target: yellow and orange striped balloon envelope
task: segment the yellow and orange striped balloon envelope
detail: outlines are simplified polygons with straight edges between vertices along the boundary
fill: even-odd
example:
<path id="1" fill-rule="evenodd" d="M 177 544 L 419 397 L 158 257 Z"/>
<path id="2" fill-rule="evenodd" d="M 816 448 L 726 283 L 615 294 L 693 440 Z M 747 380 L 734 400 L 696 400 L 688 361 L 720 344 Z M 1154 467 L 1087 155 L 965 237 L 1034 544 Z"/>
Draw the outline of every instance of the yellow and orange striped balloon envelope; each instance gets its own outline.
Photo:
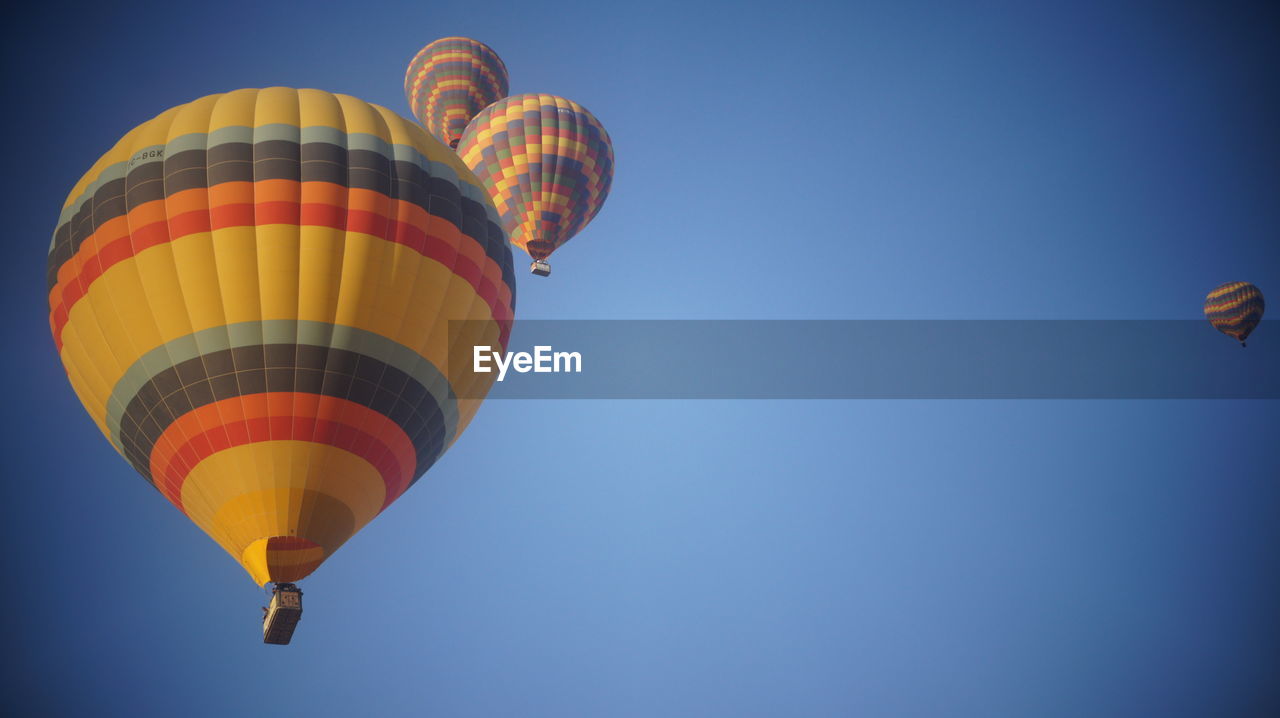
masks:
<path id="1" fill-rule="evenodd" d="M 407 119 L 356 98 L 314 90 L 271 88 L 208 96 L 167 111 L 129 132 L 86 173 L 67 197 L 50 250 L 47 276 L 52 334 L 71 384 L 102 433 L 145 479 L 243 565 L 257 583 L 295 581 L 305 577 L 417 480 L 461 434 L 479 406 L 490 377 L 448 368 L 447 355 L 454 344 L 506 346 L 515 307 L 512 259 L 498 216 L 484 188 L 454 153 Z M 451 336 L 448 320 L 469 320 Z"/>
<path id="2" fill-rule="evenodd" d="M 506 96 L 508 92 L 508 71 L 500 56 L 484 43 L 466 37 L 447 37 L 432 42 L 417 53 L 407 68 L 404 85 L 406 98 L 413 114 L 431 134 L 452 147 L 456 147 L 463 131 L 472 118 L 484 107 Z"/>
<path id="3" fill-rule="evenodd" d="M 1221 332 L 1238 340 L 1243 344 L 1260 322 L 1265 309 L 1265 303 L 1261 291 L 1253 284 L 1246 282 L 1230 282 L 1218 286 L 1207 295 L 1204 305 L 1204 313 L 1211 324 Z"/>
<path id="4" fill-rule="evenodd" d="M 548 94 L 522 94 L 503 99 L 483 109 L 469 124 L 458 147 L 458 153 L 489 190 L 512 242 L 537 260 L 543 260 L 581 230 L 597 215 L 609 193 L 613 176 L 614 155 L 610 137 L 596 117 L 576 102 Z"/>

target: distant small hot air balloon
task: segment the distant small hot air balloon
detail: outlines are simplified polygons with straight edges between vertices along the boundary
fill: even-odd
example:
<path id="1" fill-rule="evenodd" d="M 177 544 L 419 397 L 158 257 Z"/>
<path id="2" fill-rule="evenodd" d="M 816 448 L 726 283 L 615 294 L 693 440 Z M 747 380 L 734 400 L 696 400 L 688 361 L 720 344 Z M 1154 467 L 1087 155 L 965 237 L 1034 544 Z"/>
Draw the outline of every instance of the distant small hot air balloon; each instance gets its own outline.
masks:
<path id="1" fill-rule="evenodd" d="M 505 348 L 515 307 L 512 255 L 487 191 L 454 153 L 405 118 L 352 97 L 307 89 L 271 88 L 212 95 L 169 110 L 129 132 L 82 177 L 65 201 L 48 257 L 49 318 L 54 340 L 71 385 L 104 436 L 152 486 L 239 562 L 257 584 L 279 583 L 265 628 L 267 642 L 285 642 L 300 611 L 300 593 L 288 583 L 304 578 L 409 488 L 461 436 L 492 380 L 449 361 L 450 350 L 483 344 Z M 449 320 L 470 320 L 452 332 Z"/>
<path id="2" fill-rule="evenodd" d="M 478 41 L 462 37 L 449 37 L 434 41 L 418 52 L 407 68 L 404 85 L 405 93 L 413 115 L 434 136 L 455 149 L 468 122 L 482 109 L 508 94 L 508 74 L 504 63 L 492 49 Z"/>
<path id="3" fill-rule="evenodd" d="M 1221 285 L 1213 290 L 1207 295 L 1204 305 L 1204 312 L 1211 324 L 1221 332 L 1237 339 L 1245 347 L 1245 341 L 1261 320 L 1265 307 L 1263 295 L 1255 285 L 1247 282 L 1230 282 Z"/>
<path id="4" fill-rule="evenodd" d="M 576 102 L 548 94 L 522 94 L 503 99 L 483 109 L 467 126 L 457 152 L 490 192 L 512 243 L 523 249 L 535 260 L 532 271 L 545 277 L 551 271 L 545 259 L 588 224 L 600 210 L 610 190 L 613 173 L 614 157 L 609 134 L 592 114 Z"/>

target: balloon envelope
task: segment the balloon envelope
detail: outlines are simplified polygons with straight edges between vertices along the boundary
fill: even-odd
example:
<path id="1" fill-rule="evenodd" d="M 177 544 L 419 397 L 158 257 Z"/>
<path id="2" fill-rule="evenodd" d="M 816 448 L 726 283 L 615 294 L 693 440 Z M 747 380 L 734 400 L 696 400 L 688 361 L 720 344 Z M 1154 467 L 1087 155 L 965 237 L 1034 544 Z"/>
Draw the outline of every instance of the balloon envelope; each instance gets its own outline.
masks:
<path id="1" fill-rule="evenodd" d="M 492 49 L 478 41 L 462 37 L 448 37 L 430 43 L 413 58 L 407 69 L 405 79 L 405 93 L 413 115 L 433 136 L 455 148 L 466 125 L 481 109 L 508 94 L 508 74 L 504 63 Z"/>
<path id="2" fill-rule="evenodd" d="M 506 344 L 515 303 L 511 253 L 487 193 L 454 153 L 405 118 L 351 97 L 314 90 L 271 88 L 208 96 L 167 111 L 128 133 L 85 174 L 66 199 L 49 254 L 48 277 L 51 331 L 71 384 L 99 429 L 148 482 L 232 555 L 258 583 L 301 580 L 414 483 L 462 433 L 479 405 L 484 377 L 449 370 L 446 356 L 453 343 Z M 449 319 L 467 319 L 467 333 L 450 334 Z"/>
<path id="3" fill-rule="evenodd" d="M 609 192 L 613 175 L 614 156 L 609 134 L 592 114 L 576 102 L 549 94 L 523 94 L 503 99 L 482 110 L 469 124 L 458 147 L 458 153 L 489 190 L 513 244 L 526 250 L 534 259 L 543 260 L 570 239 L 598 214 Z"/>
<path id="4" fill-rule="evenodd" d="M 1204 313 L 1213 326 L 1223 333 L 1235 338 L 1243 343 L 1261 320 L 1265 307 L 1263 295 L 1257 287 L 1247 282 L 1230 282 L 1219 286 L 1210 292 L 1206 298 L 1204 306 Z"/>

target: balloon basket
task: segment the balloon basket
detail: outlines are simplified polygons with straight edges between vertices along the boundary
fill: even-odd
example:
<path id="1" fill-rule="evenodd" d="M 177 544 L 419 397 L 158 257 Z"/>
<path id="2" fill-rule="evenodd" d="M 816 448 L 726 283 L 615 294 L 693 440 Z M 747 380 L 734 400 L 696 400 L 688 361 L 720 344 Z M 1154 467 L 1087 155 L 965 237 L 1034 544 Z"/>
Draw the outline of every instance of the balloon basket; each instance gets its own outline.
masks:
<path id="1" fill-rule="evenodd" d="M 541 260 L 536 260 L 531 265 L 530 270 L 532 274 L 545 277 L 550 275 L 551 269 L 549 263 Z"/>
<path id="2" fill-rule="evenodd" d="M 265 609 L 263 624 L 263 643 L 288 646 L 302 614 L 301 598 L 303 592 L 292 583 L 277 583 L 274 588 L 270 607 Z"/>

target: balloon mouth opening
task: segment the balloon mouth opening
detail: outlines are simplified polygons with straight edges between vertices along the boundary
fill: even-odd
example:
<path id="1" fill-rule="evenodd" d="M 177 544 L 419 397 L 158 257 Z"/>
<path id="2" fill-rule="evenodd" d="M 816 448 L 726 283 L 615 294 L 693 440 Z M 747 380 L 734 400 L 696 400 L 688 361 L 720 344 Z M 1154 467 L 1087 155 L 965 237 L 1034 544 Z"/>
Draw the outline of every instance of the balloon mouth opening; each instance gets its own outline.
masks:
<path id="1" fill-rule="evenodd" d="M 243 550 L 240 562 L 259 586 L 269 583 L 292 583 L 300 580 L 311 574 L 324 560 L 327 552 L 321 545 L 304 538 L 293 536 L 276 536 L 257 539 Z"/>

